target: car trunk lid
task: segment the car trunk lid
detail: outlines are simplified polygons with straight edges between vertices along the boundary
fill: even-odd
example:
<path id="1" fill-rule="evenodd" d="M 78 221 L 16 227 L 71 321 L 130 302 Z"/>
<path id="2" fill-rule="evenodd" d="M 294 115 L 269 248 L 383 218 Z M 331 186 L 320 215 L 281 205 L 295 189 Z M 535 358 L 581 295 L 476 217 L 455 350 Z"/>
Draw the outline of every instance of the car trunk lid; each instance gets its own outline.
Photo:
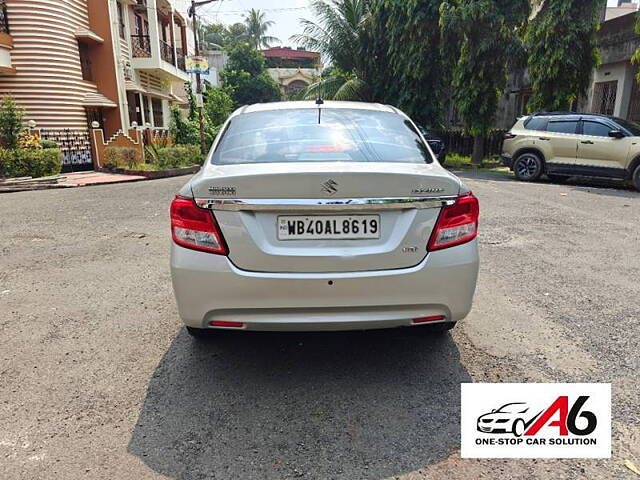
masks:
<path id="1" fill-rule="evenodd" d="M 421 262 L 427 254 L 426 246 L 439 214 L 443 199 L 456 197 L 461 189 L 458 180 L 436 164 L 388 163 L 349 163 L 345 162 L 302 163 L 208 166 L 192 182 L 192 191 L 199 204 L 212 208 L 229 248 L 229 258 L 240 269 L 264 272 L 337 272 L 386 270 L 412 267 Z M 296 235 L 296 225 L 304 222 L 305 235 Z M 345 222 L 350 222 L 348 236 L 343 227 Z M 352 225 L 358 225 L 359 234 L 354 234 Z M 312 231 L 314 226 L 321 225 L 320 230 Z M 287 235 L 293 224 L 293 235 Z"/>

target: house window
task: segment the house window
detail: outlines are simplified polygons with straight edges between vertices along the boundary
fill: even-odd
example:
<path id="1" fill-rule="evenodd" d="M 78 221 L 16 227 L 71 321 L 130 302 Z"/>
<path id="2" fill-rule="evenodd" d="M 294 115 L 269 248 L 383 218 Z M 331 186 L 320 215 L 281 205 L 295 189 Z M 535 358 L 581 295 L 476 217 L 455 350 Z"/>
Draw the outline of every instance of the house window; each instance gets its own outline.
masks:
<path id="1" fill-rule="evenodd" d="M 124 21 L 124 16 L 122 4 L 119 2 L 116 3 L 117 7 L 118 25 L 120 38 L 122 39 L 126 39 L 126 29 Z"/>
<path id="2" fill-rule="evenodd" d="M 628 114 L 627 119 L 636 122 L 640 122 L 640 87 L 637 81 L 633 81 L 632 84 L 631 98 L 629 103 Z"/>
<path id="3" fill-rule="evenodd" d="M 156 98 L 152 98 L 152 104 L 154 120 L 154 126 L 159 128 L 163 128 L 164 126 L 163 108 L 163 104 L 162 100 Z"/>
<path id="4" fill-rule="evenodd" d="M 528 114 L 528 103 L 531 97 L 532 93 L 532 89 L 524 89 L 517 92 L 516 103 L 516 118 Z"/>
<path id="5" fill-rule="evenodd" d="M 599 113 L 613 116 L 615 107 L 617 92 L 618 81 L 610 81 L 608 82 L 600 82 L 595 84 L 594 91 L 592 109 L 593 113 Z"/>
<path id="6" fill-rule="evenodd" d="M 149 106 L 150 108 L 150 102 L 148 97 L 146 96 L 142 96 L 143 107 L 145 120 L 145 128 L 147 123 L 151 125 L 152 125 L 152 120 L 150 111 Z"/>
<path id="7" fill-rule="evenodd" d="M 142 115 L 142 111 L 140 101 L 140 95 L 137 93 L 128 90 L 127 95 L 128 110 L 129 120 L 129 126 L 132 126 L 133 122 L 135 122 L 141 127 L 143 126 Z"/>
<path id="8" fill-rule="evenodd" d="M 90 56 L 90 48 L 86 43 L 78 42 L 79 50 L 79 56 L 82 73 L 83 80 L 88 81 L 93 81 L 92 66 Z"/>

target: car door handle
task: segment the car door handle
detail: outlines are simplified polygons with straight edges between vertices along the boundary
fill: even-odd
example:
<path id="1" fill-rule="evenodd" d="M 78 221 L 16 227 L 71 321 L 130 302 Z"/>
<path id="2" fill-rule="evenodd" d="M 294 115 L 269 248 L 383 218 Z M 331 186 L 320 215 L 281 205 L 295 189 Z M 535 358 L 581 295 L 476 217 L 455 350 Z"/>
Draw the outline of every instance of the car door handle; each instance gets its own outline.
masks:
<path id="1" fill-rule="evenodd" d="M 581 141 L 582 145 L 583 144 L 593 145 L 595 143 L 592 141 Z"/>
<path id="2" fill-rule="evenodd" d="M 550 139 L 551 138 L 543 137 L 539 137 L 539 140 L 545 141 L 549 141 Z"/>

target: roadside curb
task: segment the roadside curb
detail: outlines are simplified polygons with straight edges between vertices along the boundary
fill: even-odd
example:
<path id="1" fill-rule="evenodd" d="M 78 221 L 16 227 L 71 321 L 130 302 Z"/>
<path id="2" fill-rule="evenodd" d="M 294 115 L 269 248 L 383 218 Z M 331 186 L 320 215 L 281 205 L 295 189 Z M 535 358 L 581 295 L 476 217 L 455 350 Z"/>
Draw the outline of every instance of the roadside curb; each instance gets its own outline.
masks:
<path id="1" fill-rule="evenodd" d="M 190 175 L 195 173 L 202 167 L 198 166 L 192 167 L 188 167 L 162 171 L 151 171 L 123 170 L 119 172 L 114 172 L 103 169 L 96 170 L 95 173 L 107 175 L 113 175 L 119 177 L 111 180 L 78 182 L 68 176 L 58 183 L 17 184 L 3 189 L 0 183 L 0 194 L 5 193 L 12 193 L 26 191 L 76 188 L 129 183 Z"/>
<path id="2" fill-rule="evenodd" d="M 144 170 L 114 169 L 114 171 L 102 168 L 96 171 L 112 174 L 114 173 L 124 175 L 138 176 L 147 177 L 139 180 L 166 178 L 185 175 L 195 173 L 200 170 L 201 166 L 197 166 L 186 167 L 167 170 L 152 171 Z"/>

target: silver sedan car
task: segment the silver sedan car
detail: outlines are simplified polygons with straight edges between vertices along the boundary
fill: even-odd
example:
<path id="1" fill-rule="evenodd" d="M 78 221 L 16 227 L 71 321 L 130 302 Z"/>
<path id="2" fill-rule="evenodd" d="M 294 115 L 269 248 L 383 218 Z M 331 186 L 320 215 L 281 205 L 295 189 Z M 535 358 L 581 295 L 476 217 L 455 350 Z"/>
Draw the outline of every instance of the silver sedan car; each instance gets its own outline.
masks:
<path id="1" fill-rule="evenodd" d="M 397 108 L 377 104 L 329 102 L 285 102 L 242 107 L 230 116 L 217 138 L 203 168 L 180 191 L 170 207 L 172 236 L 171 257 L 172 282 L 181 318 L 193 336 L 206 335 L 218 329 L 288 331 L 351 330 L 403 327 L 433 331 L 447 331 L 471 311 L 479 263 L 477 239 L 479 208 L 477 199 L 459 179 L 441 167 L 414 123 Z"/>

